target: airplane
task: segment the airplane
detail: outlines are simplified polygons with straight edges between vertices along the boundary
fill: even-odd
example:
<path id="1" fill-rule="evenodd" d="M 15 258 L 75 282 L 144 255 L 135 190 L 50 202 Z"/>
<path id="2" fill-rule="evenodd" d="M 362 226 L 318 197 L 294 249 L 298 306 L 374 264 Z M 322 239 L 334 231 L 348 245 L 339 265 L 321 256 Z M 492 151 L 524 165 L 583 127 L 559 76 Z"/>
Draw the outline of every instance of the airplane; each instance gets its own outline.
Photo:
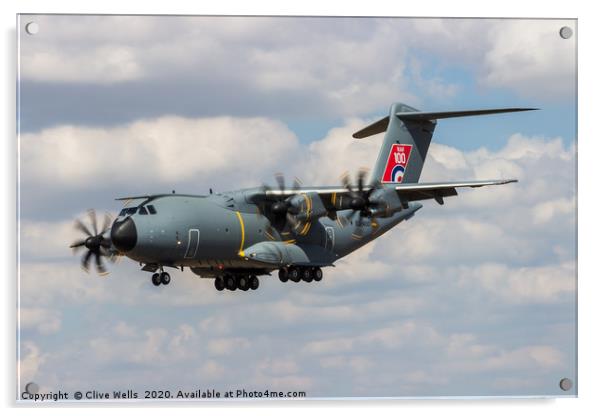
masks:
<path id="1" fill-rule="evenodd" d="M 139 263 L 143 271 L 152 273 L 151 281 L 155 286 L 168 285 L 171 280 L 167 268 L 188 269 L 200 277 L 213 279 L 216 290 L 256 290 L 259 286 L 258 276 L 266 276 L 277 270 L 280 282 L 321 281 L 323 276 L 322 268 L 334 266 L 335 262 L 382 235 L 400 223 L 411 219 L 423 205 L 419 201 L 432 199 L 442 206 L 446 197 L 456 196 L 458 188 L 473 188 L 518 182 L 514 179 L 421 183 L 419 179 L 438 119 L 535 110 L 535 108 L 506 108 L 437 112 L 423 112 L 402 103 L 393 103 L 387 116 L 354 133 L 355 140 L 385 132 L 370 180 L 366 181 L 366 171 L 360 171 L 354 185 L 346 173 L 342 178 L 342 186 L 304 186 L 297 180 L 288 188 L 282 174 L 276 174 L 277 189 L 266 185 L 253 188 L 203 195 L 168 193 L 116 198 L 127 203 L 114 221 L 107 215 L 99 232 L 95 211 L 90 212 L 91 230 L 77 219 L 74 226 L 86 236 L 70 245 L 74 251 L 84 248 L 88 250 L 82 257 L 82 266 L 87 272 L 93 256 L 99 275 L 107 274 L 102 257 L 113 261 L 122 255 Z"/>

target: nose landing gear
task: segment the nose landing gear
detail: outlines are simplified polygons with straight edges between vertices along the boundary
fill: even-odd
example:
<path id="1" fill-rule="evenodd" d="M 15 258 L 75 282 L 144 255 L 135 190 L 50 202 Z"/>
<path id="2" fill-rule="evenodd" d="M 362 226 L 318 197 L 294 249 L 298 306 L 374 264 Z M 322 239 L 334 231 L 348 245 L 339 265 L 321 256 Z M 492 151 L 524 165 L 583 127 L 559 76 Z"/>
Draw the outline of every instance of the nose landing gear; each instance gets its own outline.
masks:
<path id="1" fill-rule="evenodd" d="M 158 273 L 154 273 L 151 278 L 152 283 L 156 286 L 160 286 L 161 285 L 161 281 L 160 274 Z"/>

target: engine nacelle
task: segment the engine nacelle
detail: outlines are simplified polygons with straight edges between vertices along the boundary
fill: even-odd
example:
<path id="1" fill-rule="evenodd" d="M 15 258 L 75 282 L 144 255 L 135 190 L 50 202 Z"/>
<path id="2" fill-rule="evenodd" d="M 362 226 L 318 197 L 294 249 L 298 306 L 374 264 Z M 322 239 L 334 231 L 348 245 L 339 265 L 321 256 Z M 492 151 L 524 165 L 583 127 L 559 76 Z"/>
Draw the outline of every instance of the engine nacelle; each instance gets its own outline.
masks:
<path id="1" fill-rule="evenodd" d="M 313 192 L 311 193 L 302 193 L 291 196 L 287 200 L 289 207 L 288 212 L 292 215 L 299 221 L 303 223 L 310 222 L 327 214 L 327 211 L 318 193 Z"/>
<path id="2" fill-rule="evenodd" d="M 403 209 L 403 204 L 395 190 L 390 188 L 382 188 L 374 190 L 369 198 L 370 205 L 369 209 L 372 217 L 379 217 L 383 218 L 390 217 Z"/>

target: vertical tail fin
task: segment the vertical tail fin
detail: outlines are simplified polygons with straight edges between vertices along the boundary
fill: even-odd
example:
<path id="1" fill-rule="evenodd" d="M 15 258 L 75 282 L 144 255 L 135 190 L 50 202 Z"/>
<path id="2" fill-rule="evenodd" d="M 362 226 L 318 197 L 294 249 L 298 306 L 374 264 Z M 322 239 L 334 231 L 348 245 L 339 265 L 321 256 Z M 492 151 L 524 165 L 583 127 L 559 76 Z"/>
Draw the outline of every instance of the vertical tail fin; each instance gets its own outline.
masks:
<path id="1" fill-rule="evenodd" d="M 376 181 L 383 183 L 417 183 L 419 179 L 437 121 L 424 120 L 410 121 L 398 117 L 398 113 L 415 113 L 419 111 L 402 103 L 393 103 L 390 108 L 389 117 L 384 118 L 387 122 L 386 131 L 382 145 L 372 173 L 371 182 Z"/>
<path id="2" fill-rule="evenodd" d="M 384 184 L 391 183 L 417 183 L 419 179 L 437 121 L 436 119 L 534 110 L 534 108 L 510 108 L 439 112 L 421 112 L 411 107 L 401 103 L 395 103 L 391 105 L 389 115 L 353 134 L 354 138 L 360 139 L 379 133 L 385 132 L 382 145 L 372 173 L 371 181 L 377 181 Z"/>

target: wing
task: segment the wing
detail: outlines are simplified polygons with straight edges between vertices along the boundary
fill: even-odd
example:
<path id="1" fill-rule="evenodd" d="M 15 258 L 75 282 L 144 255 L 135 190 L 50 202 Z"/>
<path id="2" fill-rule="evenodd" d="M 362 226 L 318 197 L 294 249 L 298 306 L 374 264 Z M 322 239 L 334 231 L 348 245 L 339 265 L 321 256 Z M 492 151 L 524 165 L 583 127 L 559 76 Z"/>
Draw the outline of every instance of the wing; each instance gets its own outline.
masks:
<path id="1" fill-rule="evenodd" d="M 443 204 L 443 197 L 457 196 L 457 188 L 476 188 L 484 186 L 500 185 L 517 182 L 517 179 L 505 179 L 501 180 L 470 181 L 454 182 L 426 183 L 413 183 L 401 184 L 394 186 L 385 186 L 385 188 L 394 188 L 402 202 L 406 202 L 432 199 L 436 200 L 439 204 Z M 349 196 L 350 192 L 347 188 L 341 187 L 305 187 L 298 189 L 267 190 L 264 195 L 268 198 L 285 198 L 292 195 L 302 193 L 317 193 L 322 201 L 327 211 L 337 211 L 342 209 L 346 209 L 343 201 Z"/>
<path id="2" fill-rule="evenodd" d="M 414 201 L 430 199 L 435 199 L 439 204 L 443 204 L 443 197 L 457 196 L 457 188 L 476 188 L 484 186 L 501 185 L 518 182 L 516 179 L 505 179 L 503 180 L 469 181 L 459 182 L 426 183 L 412 184 L 403 184 L 395 186 L 397 193 L 402 201 Z"/>

